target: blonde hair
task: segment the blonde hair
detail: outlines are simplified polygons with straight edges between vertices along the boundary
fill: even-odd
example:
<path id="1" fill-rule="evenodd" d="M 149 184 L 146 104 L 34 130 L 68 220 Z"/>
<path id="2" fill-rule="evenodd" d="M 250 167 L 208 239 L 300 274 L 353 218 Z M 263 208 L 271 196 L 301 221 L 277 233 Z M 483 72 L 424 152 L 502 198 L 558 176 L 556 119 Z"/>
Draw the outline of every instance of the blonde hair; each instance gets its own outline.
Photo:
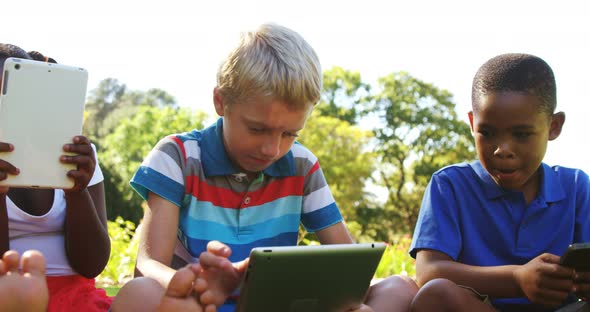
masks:
<path id="1" fill-rule="evenodd" d="M 285 27 L 273 23 L 260 25 L 255 31 L 246 32 L 242 34 L 238 45 L 221 64 L 217 76 L 217 88 L 227 104 L 233 104 L 239 101 L 246 101 L 258 96 L 268 97 L 285 101 L 293 108 L 303 108 L 310 104 L 314 105 L 319 101 L 322 85 L 322 73 L 318 57 L 311 46 L 297 32 Z"/>

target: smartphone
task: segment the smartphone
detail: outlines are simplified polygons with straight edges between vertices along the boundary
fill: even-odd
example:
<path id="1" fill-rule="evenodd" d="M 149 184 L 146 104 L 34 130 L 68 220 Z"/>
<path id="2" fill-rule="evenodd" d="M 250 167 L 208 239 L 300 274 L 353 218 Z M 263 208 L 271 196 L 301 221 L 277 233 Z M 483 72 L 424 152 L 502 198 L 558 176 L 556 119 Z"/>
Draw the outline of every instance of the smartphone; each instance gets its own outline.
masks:
<path id="1" fill-rule="evenodd" d="M 574 243 L 569 246 L 565 253 L 561 256 L 560 260 L 560 264 L 568 267 L 573 268 L 578 271 L 590 271 L 590 243 Z"/>

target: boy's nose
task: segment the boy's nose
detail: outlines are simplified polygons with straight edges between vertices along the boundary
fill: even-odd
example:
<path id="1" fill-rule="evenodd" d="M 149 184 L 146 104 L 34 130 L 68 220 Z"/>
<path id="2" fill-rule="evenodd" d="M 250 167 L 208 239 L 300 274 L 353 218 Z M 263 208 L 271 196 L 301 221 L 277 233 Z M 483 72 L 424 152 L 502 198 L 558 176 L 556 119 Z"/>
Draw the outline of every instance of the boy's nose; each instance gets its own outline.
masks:
<path id="1" fill-rule="evenodd" d="M 262 155 L 267 158 L 272 159 L 276 158 L 280 151 L 281 137 L 269 136 L 268 136 L 264 142 L 263 142 L 261 150 Z"/>
<path id="2" fill-rule="evenodd" d="M 494 156 L 501 158 L 512 158 L 514 157 L 514 153 L 511 147 L 511 146 L 510 142 L 500 142 L 496 147 L 494 151 Z"/>

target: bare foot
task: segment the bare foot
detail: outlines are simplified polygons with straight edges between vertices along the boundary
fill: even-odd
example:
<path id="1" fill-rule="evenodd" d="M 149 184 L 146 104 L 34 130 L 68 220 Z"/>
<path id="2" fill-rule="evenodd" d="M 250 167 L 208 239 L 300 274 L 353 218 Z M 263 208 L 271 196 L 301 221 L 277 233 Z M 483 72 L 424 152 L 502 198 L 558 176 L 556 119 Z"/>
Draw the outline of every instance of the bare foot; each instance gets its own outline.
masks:
<path id="1" fill-rule="evenodd" d="M 197 298 L 198 296 L 193 290 L 197 288 L 201 289 L 207 286 L 201 285 L 195 285 L 200 268 L 198 264 L 193 264 L 178 270 L 172 278 L 161 301 L 157 311 L 161 312 L 174 311 L 191 311 L 196 312 L 211 311 L 210 309 L 204 310 L 199 303 Z M 203 283 L 202 279 L 199 283 Z"/>
<path id="2" fill-rule="evenodd" d="M 32 312 L 41 311 L 46 311 L 49 297 L 48 291 L 45 279 L 45 260 L 42 254 L 37 251 L 26 251 L 19 260 L 19 253 L 15 251 L 7 251 L 0 262 L 0 306 L 2 306 L 2 311 L 28 311 Z M 19 261 L 22 271 L 19 271 Z"/>

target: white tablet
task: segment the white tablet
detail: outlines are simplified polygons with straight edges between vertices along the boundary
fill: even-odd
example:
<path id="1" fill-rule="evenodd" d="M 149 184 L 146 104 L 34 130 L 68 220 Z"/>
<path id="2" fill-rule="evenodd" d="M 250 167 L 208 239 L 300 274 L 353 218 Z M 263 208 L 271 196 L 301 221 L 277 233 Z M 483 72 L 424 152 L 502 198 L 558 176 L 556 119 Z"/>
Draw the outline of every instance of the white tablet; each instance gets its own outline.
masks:
<path id="1" fill-rule="evenodd" d="M 243 312 L 266 311 L 315 312 L 345 311 L 362 303 L 386 246 L 384 243 L 372 243 L 368 244 L 346 244 L 311 246 L 273 247 L 265 247 L 255 248 L 251 251 L 249 265 L 245 274 L 238 301 L 236 311 Z"/>
<path id="2" fill-rule="evenodd" d="M 87 71 L 83 68 L 16 58 L 6 58 L 0 95 L 0 142 L 12 143 L 15 151 L 8 153 L 0 153 L 0 158 L 11 163 L 20 170 L 20 175 L 9 175 L 6 180 L 0 181 L 0 185 L 35 188 L 71 188 L 74 182 L 65 174 L 75 166 L 60 163 L 59 158 L 64 154 L 63 145 L 72 142 L 73 137 L 82 133 L 83 118 L 87 84 Z"/>

